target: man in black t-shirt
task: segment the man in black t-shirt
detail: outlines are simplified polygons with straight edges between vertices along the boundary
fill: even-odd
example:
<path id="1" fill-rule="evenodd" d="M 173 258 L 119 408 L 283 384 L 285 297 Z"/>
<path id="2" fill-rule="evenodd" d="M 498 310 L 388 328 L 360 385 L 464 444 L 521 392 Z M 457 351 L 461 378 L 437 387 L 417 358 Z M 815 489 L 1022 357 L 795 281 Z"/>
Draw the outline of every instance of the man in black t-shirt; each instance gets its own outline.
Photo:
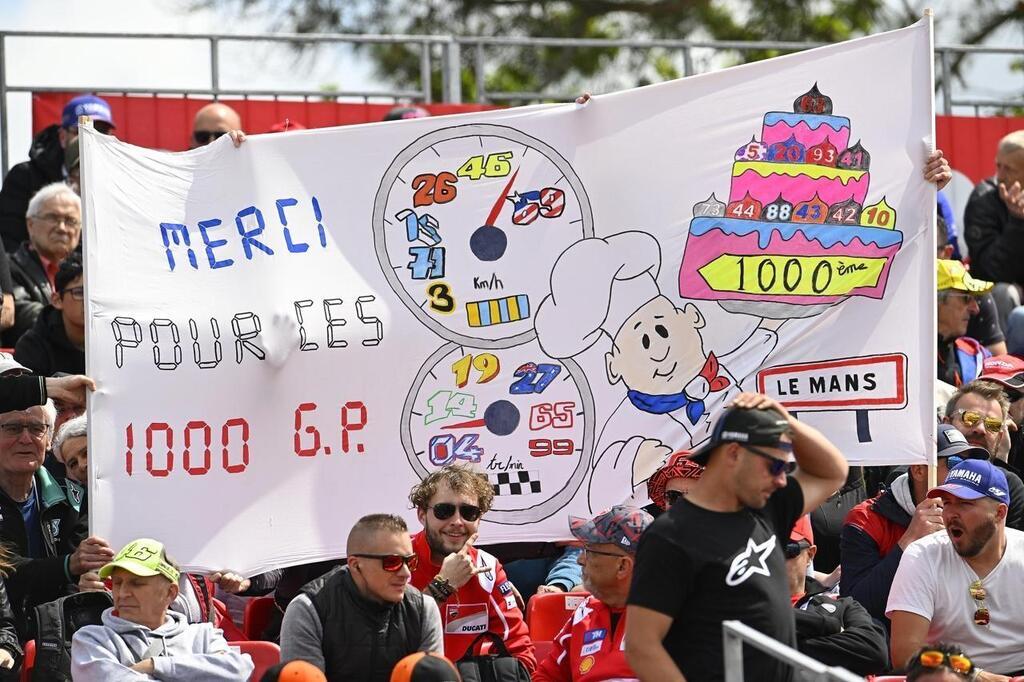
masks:
<path id="1" fill-rule="evenodd" d="M 796 520 L 816 507 L 844 484 L 848 467 L 840 452 L 817 430 L 792 418 L 778 402 L 759 394 L 742 393 L 716 422 L 709 442 L 690 457 L 707 468 L 693 489 L 654 522 L 641 539 L 627 613 L 626 649 L 628 661 L 642 681 L 724 680 L 722 621 L 737 620 L 795 648 L 795 628 L 782 549 Z M 744 680 L 790 681 L 792 669 L 748 645 L 744 649 Z"/>

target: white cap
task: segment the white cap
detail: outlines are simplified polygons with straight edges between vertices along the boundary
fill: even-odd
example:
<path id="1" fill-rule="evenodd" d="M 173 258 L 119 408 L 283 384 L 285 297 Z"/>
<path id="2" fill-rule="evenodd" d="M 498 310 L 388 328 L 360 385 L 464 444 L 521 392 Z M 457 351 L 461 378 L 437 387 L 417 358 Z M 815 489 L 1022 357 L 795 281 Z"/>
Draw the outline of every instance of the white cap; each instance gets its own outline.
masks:
<path id="1" fill-rule="evenodd" d="M 550 279 L 551 291 L 538 308 L 535 321 L 535 327 L 541 347 L 552 358 L 563 358 L 575 356 L 592 346 L 604 331 L 613 338 L 628 318 L 643 305 L 660 295 L 656 280 L 661 264 L 660 246 L 654 237 L 644 232 L 630 231 L 603 238 L 588 238 L 575 243 L 560 256 L 553 267 Z"/>
<path id="2" fill-rule="evenodd" d="M 31 370 L 17 362 L 11 354 L 6 352 L 0 352 L 0 376 L 5 376 L 11 374 L 31 373 Z"/>

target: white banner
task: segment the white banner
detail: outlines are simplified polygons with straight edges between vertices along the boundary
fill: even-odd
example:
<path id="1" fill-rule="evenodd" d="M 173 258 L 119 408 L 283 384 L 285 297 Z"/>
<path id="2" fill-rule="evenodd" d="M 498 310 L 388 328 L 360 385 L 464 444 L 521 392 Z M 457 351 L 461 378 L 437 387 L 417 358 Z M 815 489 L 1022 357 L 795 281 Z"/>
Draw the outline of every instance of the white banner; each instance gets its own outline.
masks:
<path id="1" fill-rule="evenodd" d="M 568 513 L 587 514 L 646 491 L 644 482 L 668 452 L 702 443 L 722 406 L 739 390 L 763 390 L 831 437 L 853 463 L 925 462 L 932 430 L 935 191 L 921 177 L 933 126 L 930 25 L 924 21 L 906 29 L 688 79 L 599 97 L 590 102 L 252 137 L 236 150 L 227 139 L 180 155 L 139 148 L 83 131 L 88 307 L 88 368 L 101 386 L 91 403 L 91 530 L 118 545 L 136 536 L 158 537 L 189 567 L 247 572 L 343 555 L 348 527 L 367 512 L 402 512 L 416 525 L 406 495 L 421 476 L 449 462 L 470 463 L 488 476 L 497 493 L 480 542 L 565 538 Z"/>

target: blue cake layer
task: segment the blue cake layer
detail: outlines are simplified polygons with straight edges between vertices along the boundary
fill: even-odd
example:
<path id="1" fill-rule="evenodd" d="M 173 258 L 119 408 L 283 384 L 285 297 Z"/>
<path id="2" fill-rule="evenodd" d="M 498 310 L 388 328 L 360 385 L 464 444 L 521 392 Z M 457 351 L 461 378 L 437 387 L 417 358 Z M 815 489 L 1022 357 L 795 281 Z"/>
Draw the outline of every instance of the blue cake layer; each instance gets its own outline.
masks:
<path id="1" fill-rule="evenodd" d="M 718 228 L 729 235 L 745 236 L 753 232 L 758 232 L 758 243 L 761 248 L 767 248 L 773 231 L 778 231 L 785 240 L 791 239 L 798 230 L 809 240 L 815 240 L 826 248 L 839 244 L 850 245 L 855 238 L 866 244 L 873 244 L 883 248 L 902 243 L 903 236 L 901 232 L 890 229 L 860 226 L 827 225 L 784 222 L 767 222 L 721 217 L 698 217 L 691 220 L 689 233 L 698 236 Z"/>

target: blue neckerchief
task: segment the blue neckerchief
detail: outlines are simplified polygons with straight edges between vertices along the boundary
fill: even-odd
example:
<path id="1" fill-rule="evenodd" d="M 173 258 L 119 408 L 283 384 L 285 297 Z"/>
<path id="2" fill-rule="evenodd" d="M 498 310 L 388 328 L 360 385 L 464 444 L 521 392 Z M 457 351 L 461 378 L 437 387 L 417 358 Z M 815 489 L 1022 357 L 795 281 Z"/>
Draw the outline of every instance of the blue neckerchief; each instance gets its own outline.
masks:
<path id="1" fill-rule="evenodd" d="M 654 414 L 665 414 L 685 407 L 686 414 L 690 422 L 695 425 L 699 419 L 705 412 L 705 402 L 700 399 L 691 399 L 682 392 L 672 394 L 658 395 L 647 394 L 631 389 L 626 393 L 630 401 L 638 410 Z"/>

